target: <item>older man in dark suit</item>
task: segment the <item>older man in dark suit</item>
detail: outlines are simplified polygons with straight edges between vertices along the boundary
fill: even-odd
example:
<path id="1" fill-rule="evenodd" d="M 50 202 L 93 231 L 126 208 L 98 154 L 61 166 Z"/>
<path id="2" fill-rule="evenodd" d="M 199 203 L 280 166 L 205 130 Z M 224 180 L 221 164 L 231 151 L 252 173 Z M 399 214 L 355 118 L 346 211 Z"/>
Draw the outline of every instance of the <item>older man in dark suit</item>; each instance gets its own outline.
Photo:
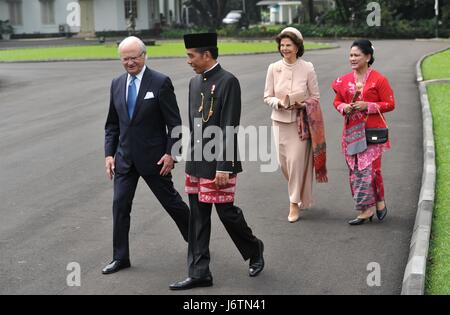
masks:
<path id="1" fill-rule="evenodd" d="M 121 61 L 127 73 L 120 76 L 112 81 L 109 111 L 105 127 L 105 164 L 107 176 L 114 181 L 113 220 L 113 261 L 102 270 L 102 274 L 110 274 L 130 266 L 129 243 L 130 215 L 134 196 L 139 178 L 142 177 L 164 208 L 175 221 L 183 237 L 187 242 L 189 223 L 189 209 L 173 186 L 171 171 L 174 166 L 174 160 L 172 156 L 172 148 L 179 138 L 171 138 L 172 130 L 176 127 L 181 126 L 181 120 L 173 86 L 169 77 L 146 67 L 145 63 L 147 56 L 145 44 L 139 39 L 135 37 L 128 37 L 119 44 L 119 50 Z"/>

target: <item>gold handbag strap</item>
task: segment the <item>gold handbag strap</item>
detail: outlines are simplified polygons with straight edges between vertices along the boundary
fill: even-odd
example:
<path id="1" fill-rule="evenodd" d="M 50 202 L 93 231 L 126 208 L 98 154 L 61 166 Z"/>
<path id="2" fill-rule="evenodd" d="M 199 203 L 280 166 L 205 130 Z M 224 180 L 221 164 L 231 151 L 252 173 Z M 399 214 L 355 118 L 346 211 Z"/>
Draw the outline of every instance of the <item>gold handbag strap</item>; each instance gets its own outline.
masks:
<path id="1" fill-rule="evenodd" d="M 379 114 L 386 126 L 386 128 L 389 128 L 387 123 L 380 111 L 379 108 L 378 104 L 377 106 L 377 110 Z"/>
<path id="2" fill-rule="evenodd" d="M 387 129 L 388 128 L 389 128 L 387 123 L 380 111 L 378 105 L 377 106 L 377 110 L 381 118 L 385 124 Z M 368 117 L 368 115 L 367 115 L 365 120 L 367 121 Z"/>

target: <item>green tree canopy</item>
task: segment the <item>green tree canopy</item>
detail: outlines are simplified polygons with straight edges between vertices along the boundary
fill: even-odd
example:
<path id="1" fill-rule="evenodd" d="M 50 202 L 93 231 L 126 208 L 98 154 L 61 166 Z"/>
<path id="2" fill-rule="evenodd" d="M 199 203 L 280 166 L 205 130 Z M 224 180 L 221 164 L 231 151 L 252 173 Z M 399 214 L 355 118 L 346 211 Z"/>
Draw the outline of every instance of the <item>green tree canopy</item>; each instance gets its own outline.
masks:
<path id="1" fill-rule="evenodd" d="M 435 15 L 435 0 L 404 0 L 400 1 L 396 0 L 378 0 L 374 2 L 380 3 L 382 16 L 385 24 L 397 20 L 406 20 L 413 21 L 425 19 L 432 19 Z M 344 25 L 352 22 L 356 23 L 365 21 L 368 15 L 367 4 L 374 1 L 344 0 L 336 0 L 336 10 L 328 15 L 330 24 L 342 24 Z M 448 23 L 448 19 L 443 19 L 449 16 L 450 6 L 449 0 L 439 0 L 440 14 L 440 18 L 443 22 Z"/>

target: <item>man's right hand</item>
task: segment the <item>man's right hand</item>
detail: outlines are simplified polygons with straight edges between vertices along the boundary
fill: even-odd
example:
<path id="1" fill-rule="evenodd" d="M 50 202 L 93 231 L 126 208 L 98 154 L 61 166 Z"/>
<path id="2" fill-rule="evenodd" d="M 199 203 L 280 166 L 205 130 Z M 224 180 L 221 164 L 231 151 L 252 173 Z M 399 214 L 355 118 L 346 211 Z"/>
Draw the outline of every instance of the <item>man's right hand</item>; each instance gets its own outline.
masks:
<path id="1" fill-rule="evenodd" d="M 110 156 L 107 156 L 105 160 L 105 164 L 106 174 L 109 179 L 112 180 L 115 173 L 115 164 L 114 157 Z"/>

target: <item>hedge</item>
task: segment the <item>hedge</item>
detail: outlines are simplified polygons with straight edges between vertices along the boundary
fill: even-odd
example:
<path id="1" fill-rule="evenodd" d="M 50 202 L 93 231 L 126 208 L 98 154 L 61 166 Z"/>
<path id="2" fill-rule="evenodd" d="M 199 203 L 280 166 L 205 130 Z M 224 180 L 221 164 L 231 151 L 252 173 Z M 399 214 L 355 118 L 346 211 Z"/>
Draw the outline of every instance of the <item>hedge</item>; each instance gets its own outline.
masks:
<path id="1" fill-rule="evenodd" d="M 425 38 L 435 38 L 435 27 L 434 20 L 409 21 L 401 20 L 388 25 L 382 25 L 379 27 L 370 27 L 366 25 L 362 27 L 354 27 L 346 25 L 321 25 L 321 26 L 310 24 L 292 25 L 300 30 L 305 37 L 319 37 L 330 38 L 353 37 L 379 38 L 382 39 L 402 39 Z M 278 34 L 287 25 L 258 25 L 245 29 L 239 29 L 231 27 L 219 28 L 217 31 L 220 37 L 257 38 L 269 38 Z M 189 33 L 210 31 L 210 29 L 204 28 L 182 29 L 171 29 L 163 30 L 160 37 L 171 39 L 178 39 L 182 38 L 183 34 Z M 450 38 L 450 29 L 439 28 L 439 37 Z"/>

